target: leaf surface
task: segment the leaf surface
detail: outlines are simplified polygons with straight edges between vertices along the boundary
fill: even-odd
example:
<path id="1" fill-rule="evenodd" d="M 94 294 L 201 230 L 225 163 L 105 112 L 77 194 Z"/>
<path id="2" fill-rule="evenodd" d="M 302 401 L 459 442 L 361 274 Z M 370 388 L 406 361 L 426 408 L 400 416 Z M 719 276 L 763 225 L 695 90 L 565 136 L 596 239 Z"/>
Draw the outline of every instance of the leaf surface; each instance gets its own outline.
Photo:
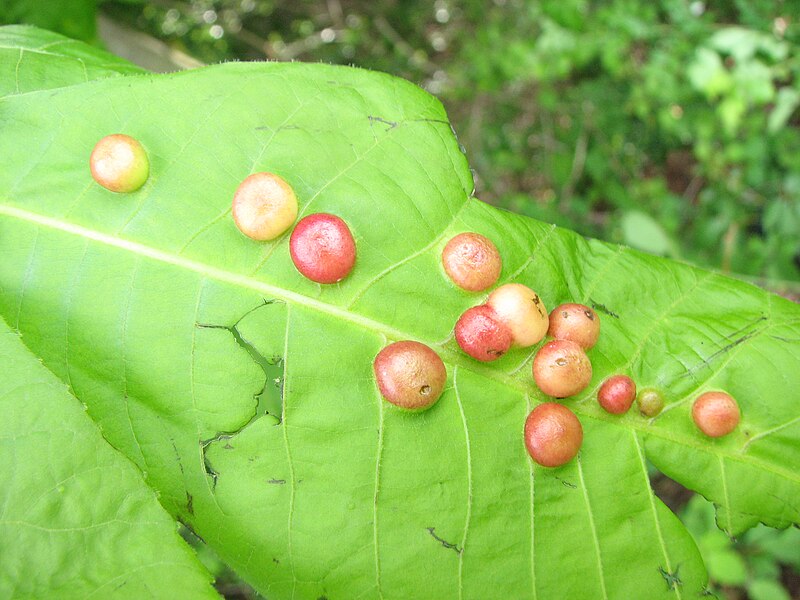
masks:
<path id="1" fill-rule="evenodd" d="M 32 355 L 13 331 L 0 319 L 0 361 L 5 375 L 0 379 L 0 408 L 4 417 L 0 424 L 0 525 L 0 597 L 9 598 L 218 598 L 210 584 L 210 577 L 191 550 L 177 534 L 175 523 L 159 504 L 155 493 L 144 481 L 134 465 L 104 440 L 80 402 Z"/>
<path id="2" fill-rule="evenodd" d="M 594 240 L 485 205 L 473 198 L 469 168 L 438 101 L 405 81 L 366 71 L 321 65 L 230 64 L 171 75 L 116 78 L 8 98 L 0 104 L 0 154 L 13 157 L 0 178 L 0 311 L 85 404 L 109 441 L 141 467 L 171 513 L 188 523 L 262 593 L 279 598 L 694 597 L 706 587 L 705 569 L 690 535 L 649 488 L 647 461 L 717 503 L 720 525 L 733 535 L 760 521 L 781 527 L 800 522 L 798 351 L 800 311 L 794 304 L 732 279 Z M 530 379 L 531 350 L 515 350 L 488 366 L 460 354 L 450 332 L 459 314 L 485 297 L 456 290 L 442 272 L 439 255 L 448 238 L 461 231 L 477 231 L 495 240 L 505 261 L 501 281 L 519 281 L 537 290 L 549 309 L 569 300 L 591 304 L 602 314 L 602 338 L 589 353 L 595 371 L 589 390 L 564 402 L 580 416 L 586 438 L 578 459 L 560 469 L 537 468 L 526 455 L 521 434 L 526 414 L 545 398 Z M 230 217 L 230 200 L 239 182 L 256 170 L 279 173 L 297 190 L 302 215 L 329 211 L 346 219 L 357 241 L 358 259 L 352 275 L 338 285 L 321 286 L 303 279 L 290 262 L 287 237 L 258 244 L 239 234 Z M 421 414 L 403 414 L 379 399 L 371 360 L 388 341 L 418 339 L 437 349 L 448 367 L 448 387 L 436 406 Z M 112 194 L 91 181 L 86 160 L 97 139 L 117 131 L 140 139 L 150 155 L 151 179 L 133 195 Z M 642 386 L 659 386 L 668 395 L 668 408 L 656 419 L 605 414 L 593 400 L 600 383 L 611 373 L 628 373 Z M 739 400 L 744 420 L 735 433 L 716 442 L 703 437 L 690 421 L 691 398 L 708 389 L 725 389 Z"/>
<path id="3" fill-rule="evenodd" d="M 33 0 L 5 0 L 0 7 L 0 24 L 11 23 L 25 23 L 49 30 L 54 30 L 73 38 L 87 42 L 96 42 L 97 0 L 60 0 L 56 2 Z"/>
<path id="4" fill-rule="evenodd" d="M 0 26 L 0 99 L 6 96 L 86 82 L 92 80 L 128 74 L 142 73 L 141 69 L 109 53 L 54 33 L 28 26 Z"/>

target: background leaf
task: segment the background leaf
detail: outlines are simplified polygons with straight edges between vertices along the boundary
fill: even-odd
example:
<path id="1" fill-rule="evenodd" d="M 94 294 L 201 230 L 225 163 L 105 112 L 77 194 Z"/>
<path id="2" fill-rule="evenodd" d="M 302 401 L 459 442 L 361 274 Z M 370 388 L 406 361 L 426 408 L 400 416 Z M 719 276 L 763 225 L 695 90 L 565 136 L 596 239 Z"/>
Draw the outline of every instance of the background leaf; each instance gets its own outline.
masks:
<path id="1" fill-rule="evenodd" d="M 650 490 L 646 461 L 720 505 L 719 524 L 732 536 L 759 521 L 781 528 L 800 521 L 796 402 L 800 310 L 797 306 L 733 279 L 584 238 L 549 225 L 493 209 L 471 197 L 472 178 L 439 102 L 407 82 L 365 71 L 315 64 L 231 64 L 166 76 L 130 76 L 7 98 L 0 105 L 0 153 L 13 158 L 0 177 L 0 311 L 48 366 L 71 386 L 110 441 L 139 465 L 169 511 L 190 525 L 261 592 L 278 597 L 637 597 L 691 597 L 705 590 L 706 573 L 691 536 Z M 534 467 L 524 450 L 520 429 L 531 406 L 545 399 L 530 379 L 530 351 L 513 351 L 488 367 L 461 355 L 450 336 L 457 315 L 483 298 L 453 289 L 439 267 L 439 253 L 452 234 L 476 230 L 495 240 L 505 261 L 501 281 L 521 281 L 537 290 L 549 308 L 566 301 L 589 302 L 603 317 L 603 333 L 591 356 L 595 373 L 589 390 L 565 402 L 580 415 L 586 435 L 579 459 L 557 470 Z M 356 269 L 342 284 L 322 287 L 302 279 L 288 257 L 286 238 L 258 245 L 237 232 L 228 212 L 233 191 L 246 174 L 262 170 L 280 173 L 295 187 L 303 214 L 325 211 L 341 215 L 353 230 L 359 251 Z M 438 350 L 448 366 L 449 386 L 435 408 L 418 415 L 402 414 L 380 401 L 371 372 L 372 358 L 388 340 L 421 339 Z M 86 160 L 97 138 L 117 131 L 139 137 L 151 157 L 151 178 L 135 195 L 113 195 L 90 180 Z M 605 415 L 593 399 L 602 379 L 617 371 L 666 390 L 669 406 L 656 420 Z M 708 441 L 690 423 L 690 402 L 698 392 L 722 388 L 738 398 L 745 418 L 737 431 L 722 440 Z M 282 403 L 271 410 L 260 400 L 274 377 L 269 367 L 278 365 Z"/>
<path id="2" fill-rule="evenodd" d="M 158 503 L 156 493 L 148 487 L 133 464 L 106 443 L 82 406 L 67 390 L 24 346 L 17 335 L 0 319 L 0 358 L 5 374 L 0 380 L 0 459 L 3 465 L 0 480 L 0 593 L 4 598 L 174 598 L 176 589 L 186 598 L 217 598 L 207 573 L 177 534 L 175 524 Z"/>
<path id="3" fill-rule="evenodd" d="M 620 222 L 622 229 L 625 243 L 637 249 L 657 255 L 667 255 L 678 256 L 678 252 L 675 243 L 669 237 L 661 225 L 648 214 L 640 211 L 633 210 L 624 213 Z"/>
<path id="4" fill-rule="evenodd" d="M 96 0 L 60 0 L 56 2 L 42 2 L 38 0 L 5 0 L 0 7 L 0 24 L 13 23 L 23 23 L 58 32 L 75 39 L 91 42 L 96 40 Z"/>
<path id="5" fill-rule="evenodd" d="M 22 26 L 0 26 L 0 98 L 11 95 L 81 83 L 96 79 L 143 72 L 139 68 L 106 52 L 62 36 L 32 27 Z"/>

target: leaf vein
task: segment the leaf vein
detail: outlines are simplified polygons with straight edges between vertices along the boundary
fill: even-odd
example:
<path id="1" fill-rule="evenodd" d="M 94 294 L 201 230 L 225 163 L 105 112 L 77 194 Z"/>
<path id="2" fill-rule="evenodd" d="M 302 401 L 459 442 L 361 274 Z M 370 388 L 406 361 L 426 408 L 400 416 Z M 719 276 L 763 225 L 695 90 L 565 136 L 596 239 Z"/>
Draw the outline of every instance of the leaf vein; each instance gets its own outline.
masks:
<path id="1" fill-rule="evenodd" d="M 590 529 L 592 536 L 593 543 L 597 564 L 600 584 L 603 598 L 607 600 L 608 596 L 606 588 L 602 558 L 599 543 L 593 512 L 589 498 L 584 476 L 580 452 L 576 459 L 583 497 L 586 505 Z"/>
<path id="2" fill-rule="evenodd" d="M 131 400 L 129 394 L 128 382 L 127 353 L 126 353 L 128 334 L 128 325 L 130 318 L 134 285 L 141 262 L 137 261 L 132 272 L 126 297 L 120 337 L 120 359 L 122 366 L 122 397 L 131 433 L 142 461 L 145 467 L 147 466 L 147 460 L 140 443 L 135 429 L 134 422 L 131 416 L 130 407 Z"/>
<path id="3" fill-rule="evenodd" d="M 534 481 L 535 474 L 532 460 L 526 457 L 529 471 L 530 519 L 530 572 L 531 578 L 532 598 L 536 600 L 537 596 L 535 569 L 535 479 Z M 525 393 L 526 403 L 526 416 L 531 410 L 531 400 L 529 394 Z"/>
<path id="4" fill-rule="evenodd" d="M 464 530 L 461 542 L 461 550 L 458 554 L 458 577 L 459 587 L 458 589 L 459 599 L 463 599 L 463 560 L 466 548 L 467 537 L 471 519 L 472 505 L 473 501 L 472 478 L 472 462 L 469 430 L 463 406 L 458 388 L 458 367 L 456 366 L 453 373 L 453 383 L 456 399 L 465 433 L 465 440 L 467 464 L 467 506 Z"/>
<path id="5" fill-rule="evenodd" d="M 722 455 L 718 455 L 722 487 L 724 501 L 726 510 L 727 522 L 727 528 L 726 532 L 731 538 L 733 534 L 732 517 L 732 511 L 733 511 L 728 489 L 727 477 L 725 469 L 724 458 Z"/>
<path id="6" fill-rule="evenodd" d="M 415 252 L 386 268 L 371 279 L 360 289 L 356 292 L 346 307 L 350 310 L 372 286 L 391 272 L 410 261 L 428 251 L 439 243 L 444 237 L 449 229 L 458 218 L 463 210 L 469 203 L 468 199 L 461 206 L 457 212 L 453 214 L 451 220 L 445 225 L 440 233 L 429 243 Z"/>
<path id="7" fill-rule="evenodd" d="M 640 440 L 637 432 L 631 431 L 633 439 L 642 469 L 643 478 L 648 491 L 648 498 L 653 517 L 654 524 L 660 547 L 665 560 L 666 568 L 668 572 L 673 573 L 673 569 L 664 539 L 659 518 L 658 517 L 654 495 L 650 482 L 644 455 Z M 679 599 L 683 597 L 678 584 L 670 587 Z"/>
<path id="8" fill-rule="evenodd" d="M 749 446 L 753 443 L 797 423 L 800 422 L 800 415 L 786 422 L 756 435 L 749 439 L 742 447 L 742 452 L 746 452 Z"/>
<path id="9" fill-rule="evenodd" d="M 292 578 L 292 598 L 294 598 L 297 580 L 293 556 L 292 539 L 293 516 L 296 488 L 295 476 L 288 436 L 288 400 L 289 396 L 288 363 L 289 336 L 291 315 L 291 305 L 287 303 L 283 360 L 283 395 L 281 425 L 286 451 L 289 470 L 290 494 L 289 498 L 287 532 L 287 548 Z"/>
<path id="10" fill-rule="evenodd" d="M 536 243 L 530 250 L 530 254 L 526 260 L 511 274 L 503 280 L 503 283 L 513 282 L 516 278 L 520 276 L 535 259 L 538 252 L 550 238 L 557 228 L 556 224 L 552 224 L 546 233 L 542 237 L 538 239 Z"/>
<path id="11" fill-rule="evenodd" d="M 22 280 L 17 310 L 16 321 L 14 324 L 15 329 L 19 331 L 25 293 L 29 285 L 38 247 L 40 230 L 37 226 L 35 233 L 33 243 L 25 273 Z"/>
<path id="12" fill-rule="evenodd" d="M 22 61 L 25 49 L 23 48 L 19 48 L 19 56 L 15 68 L 15 90 L 17 94 L 20 92 L 19 77 L 20 66 Z"/>
<path id="13" fill-rule="evenodd" d="M 66 381 L 68 387 L 71 393 L 77 397 L 78 395 L 73 383 L 72 376 L 72 371 L 70 361 L 69 325 L 73 307 L 75 289 L 85 267 L 85 261 L 89 246 L 88 240 L 85 240 L 84 248 L 79 264 L 76 275 L 71 278 L 70 284 L 65 296 L 65 308 L 64 325 L 65 331 L 64 354 Z"/>
<path id="14" fill-rule="evenodd" d="M 374 554 L 376 577 L 376 587 L 378 592 L 378 596 L 383 599 L 380 574 L 380 565 L 378 535 L 378 510 L 380 471 L 383 449 L 384 421 L 384 416 L 383 401 L 380 394 L 376 394 L 378 405 L 378 430 L 376 456 L 375 487 L 373 498 L 373 536 Z"/>
<path id="15" fill-rule="evenodd" d="M 595 272 L 595 274 L 590 281 L 586 283 L 584 287 L 586 290 L 581 303 L 585 304 L 588 302 L 598 283 L 602 281 L 603 277 L 619 260 L 627 248 L 624 246 L 619 246 L 616 252 L 608 257 L 602 267 Z"/>

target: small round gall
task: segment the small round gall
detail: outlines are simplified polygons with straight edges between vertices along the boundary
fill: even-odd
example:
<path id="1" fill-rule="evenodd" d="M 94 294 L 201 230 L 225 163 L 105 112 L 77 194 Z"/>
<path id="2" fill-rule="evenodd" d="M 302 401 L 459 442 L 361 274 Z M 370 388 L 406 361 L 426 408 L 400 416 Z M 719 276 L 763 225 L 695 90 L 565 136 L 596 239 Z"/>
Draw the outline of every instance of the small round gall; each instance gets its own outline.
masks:
<path id="1" fill-rule="evenodd" d="M 564 340 L 553 340 L 540 348 L 534 358 L 532 367 L 533 377 L 537 385 L 545 394 L 558 398 L 562 398 L 575 395 L 585 389 L 591 381 L 592 375 L 592 367 L 589 359 L 581 347 L 575 342 Z"/>
<path id="2" fill-rule="evenodd" d="M 501 285 L 489 295 L 487 303 L 494 311 L 498 319 L 508 327 L 512 334 L 513 346 L 518 347 L 530 347 L 542 340 L 546 334 L 549 326 L 548 314 L 544 304 L 538 294 L 524 285 L 516 283 Z"/>
<path id="3" fill-rule="evenodd" d="M 149 174 L 149 161 L 145 150 L 139 141 L 127 135 L 121 134 L 113 134 L 103 138 L 95 145 L 90 157 L 90 169 L 93 179 L 102 186 L 112 191 L 125 193 L 135 191 L 142 187 L 148 178 Z"/>
<path id="4" fill-rule="evenodd" d="M 561 404 L 550 402 L 541 404 L 532 410 L 526 420 L 524 430 L 524 438 L 527 451 L 535 462 L 544 467 L 556 467 L 566 464 L 576 456 L 582 444 L 583 438 L 583 431 L 580 422 L 573 412 Z"/>
<path id="5" fill-rule="evenodd" d="M 733 397 L 723 391 L 711 391 L 702 394 L 696 399 L 692 407 L 692 417 L 697 427 L 707 436 L 716 438 L 724 436 L 730 433 L 737 427 L 740 420 L 740 411 L 737 403 Z"/>
<path id="6" fill-rule="evenodd" d="M 232 214 L 235 224 L 244 235 L 258 241 L 266 241 L 274 239 L 289 229 L 296 219 L 298 211 L 298 202 L 293 189 L 285 180 L 276 174 L 260 172 L 246 177 L 238 187 L 234 195 L 232 205 Z"/>
<path id="7" fill-rule="evenodd" d="M 406 410 L 417 411 L 426 409 L 433 405 L 441 396 L 447 377 L 446 369 L 439 355 L 429 347 L 421 343 L 413 341 L 399 341 L 391 344 L 382 349 L 374 360 L 373 367 L 378 387 L 383 398 L 395 405 Z"/>
<path id="8" fill-rule="evenodd" d="M 455 337 L 458 344 L 469 356 L 483 362 L 489 362 L 497 359 L 507 352 L 511 345 L 512 338 L 510 330 L 498 320 L 491 308 L 486 305 L 479 305 L 465 311 L 458 320 L 455 326 Z"/>
<path id="9" fill-rule="evenodd" d="M 636 387 L 634 382 L 630 377 L 623 375 L 615 375 L 606 379 L 602 384 L 598 391 L 597 397 L 600 405 L 603 409 L 612 414 L 624 414 L 629 410 L 636 397 Z"/>
<path id="10" fill-rule="evenodd" d="M 656 417 L 662 410 L 665 403 L 664 397 L 662 392 L 654 388 L 646 388 L 639 391 L 636 398 L 637 403 L 640 413 L 647 417 Z"/>
<path id="11" fill-rule="evenodd" d="M 337 283 L 346 277 L 352 270 L 356 259 L 356 247 L 354 239 L 347 224 L 337 216 L 325 213 L 307 215 L 297 223 L 290 237 L 290 255 L 295 266 L 302 275 L 315 282 L 323 284 Z"/>
<path id="12" fill-rule="evenodd" d="M 500 275 L 502 268 L 502 261 L 498 250 L 491 240 L 477 233 L 470 232 L 457 235 L 448 242 L 442 253 L 442 264 L 449 278 L 458 286 L 467 291 L 480 291 L 485 290 L 495 284 Z"/>
<path id="13" fill-rule="evenodd" d="M 596 311 L 582 304 L 566 303 L 555 308 L 550 314 L 548 335 L 556 339 L 573 341 L 585 349 L 590 349 L 596 344 L 600 331 L 600 321 Z"/>

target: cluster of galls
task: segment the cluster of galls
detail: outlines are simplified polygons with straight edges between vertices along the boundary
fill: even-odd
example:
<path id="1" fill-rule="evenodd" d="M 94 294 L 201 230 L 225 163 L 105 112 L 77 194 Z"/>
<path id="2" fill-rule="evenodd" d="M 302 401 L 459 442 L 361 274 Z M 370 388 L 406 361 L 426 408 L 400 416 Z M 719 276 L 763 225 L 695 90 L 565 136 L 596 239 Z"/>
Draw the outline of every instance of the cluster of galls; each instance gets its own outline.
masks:
<path id="1" fill-rule="evenodd" d="M 462 350 L 474 359 L 485 362 L 497 360 L 511 348 L 527 348 L 539 343 L 548 335 L 551 339 L 536 352 L 532 365 L 533 380 L 542 392 L 555 398 L 564 398 L 578 394 L 588 386 L 592 377 L 592 365 L 585 351 L 595 346 L 600 332 L 600 320 L 594 310 L 581 304 L 568 303 L 558 306 L 549 314 L 540 296 L 534 291 L 518 282 L 500 286 L 490 293 L 485 303 L 466 310 L 457 321 L 454 331 L 455 339 Z M 525 420 L 524 435 L 526 447 L 535 461 L 544 466 L 559 466 L 571 460 L 577 453 L 584 436 L 578 418 L 566 407 L 553 401 L 536 407 Z M 446 273 L 457 286 L 470 291 L 483 291 L 494 285 L 501 270 L 502 263 L 499 252 L 491 241 L 476 233 L 464 233 L 453 238 L 444 248 L 442 260 Z"/>
<path id="2" fill-rule="evenodd" d="M 575 395 L 587 387 L 592 377 L 591 363 L 585 351 L 594 346 L 599 336 L 600 320 L 591 308 L 578 304 L 563 304 L 549 314 L 542 300 L 536 292 L 519 283 L 509 283 L 498 287 L 490 293 L 484 303 L 467 309 L 456 322 L 453 334 L 459 347 L 473 359 L 483 362 L 495 361 L 512 348 L 531 348 L 549 335 L 553 339 L 539 349 L 533 361 L 532 372 L 535 382 L 545 394 L 559 398 Z M 382 396 L 391 403 L 408 410 L 424 410 L 435 403 L 444 387 L 446 371 L 441 359 L 431 348 L 417 342 L 402 341 L 389 345 L 380 352 L 374 362 L 375 375 Z M 530 413 L 525 425 L 525 442 L 531 456 L 541 465 L 558 466 L 571 460 L 579 449 L 583 434 L 579 419 L 565 406 L 553 402 L 540 405 Z M 501 254 L 491 240 L 477 233 L 470 232 L 455 235 L 442 250 L 442 267 L 455 285 L 469 292 L 483 292 L 495 285 L 502 270 Z"/>
<path id="3" fill-rule="evenodd" d="M 536 352 L 532 364 L 533 379 L 543 393 L 556 399 L 563 399 L 583 392 L 592 380 L 592 365 L 587 353 L 597 343 L 600 332 L 600 318 L 592 308 L 578 303 L 564 303 L 548 313 L 542 300 L 536 292 L 519 283 L 509 283 L 492 290 L 484 303 L 467 309 L 455 323 L 454 336 L 460 348 L 473 359 L 484 362 L 497 360 L 511 349 L 531 347 L 550 337 Z M 374 364 L 378 386 L 384 399 L 407 410 L 423 410 L 435 403 L 444 387 L 446 371 L 441 359 L 431 348 L 417 342 L 404 341 L 389 345 L 380 352 Z M 569 408 L 558 402 L 545 402 L 534 408 L 524 423 L 524 440 L 527 451 L 538 464 L 549 468 L 564 465 L 577 455 L 583 440 L 583 430 L 579 419 Z M 496 283 L 502 270 L 500 253 L 490 239 L 476 233 L 462 233 L 451 239 L 442 251 L 442 263 L 445 273 L 458 287 L 471 292 L 486 291 Z M 614 375 L 604 381 L 597 392 L 598 403 L 608 413 L 619 415 L 626 413 L 635 401 L 642 416 L 655 417 L 664 408 L 664 395 L 654 387 L 637 391 L 634 381 L 626 375 Z M 724 392 L 706 392 L 694 402 L 692 414 L 697 427 L 708 436 L 717 437 L 730 433 L 739 423 L 739 410 L 734 399 Z"/>
<path id="4" fill-rule="evenodd" d="M 509 283 L 492 290 L 485 303 L 466 310 L 455 324 L 454 336 L 462 351 L 482 363 L 496 360 L 512 348 L 532 347 L 548 336 L 552 338 L 537 351 L 532 364 L 533 379 L 544 394 L 559 399 L 577 395 L 590 384 L 593 369 L 586 352 L 594 346 L 600 334 L 599 316 L 589 307 L 573 303 L 561 304 L 549 314 L 537 293 L 520 283 Z M 386 346 L 375 358 L 373 368 L 380 393 L 387 401 L 403 409 L 415 411 L 430 408 L 442 394 L 448 374 L 437 352 L 417 341 L 401 341 Z M 340 282 L 353 270 L 357 247 L 347 224 L 338 216 L 320 212 L 300 219 L 289 239 L 289 253 L 298 272 L 321 285 Z M 231 211 L 235 224 L 243 234 L 256 241 L 272 241 L 290 229 L 298 215 L 298 200 L 292 187 L 277 174 L 261 172 L 246 177 L 235 191 Z M 575 458 L 583 440 L 583 430 L 577 416 L 560 402 L 545 402 L 532 410 L 524 425 L 524 441 L 529 454 L 540 465 L 555 468 Z M 104 137 L 96 144 L 90 158 L 90 170 L 95 181 L 110 191 L 128 193 L 140 189 L 148 180 L 150 167 L 146 151 L 139 141 L 122 133 Z M 442 265 L 449 278 L 459 287 L 470 292 L 486 291 L 498 281 L 503 263 L 497 247 L 486 237 L 472 232 L 455 235 L 442 251 Z M 662 392 L 649 387 L 638 392 L 632 378 L 617 374 L 604 381 L 596 394 L 601 408 L 614 415 L 626 414 L 635 399 L 642 415 L 656 417 L 665 405 Z M 712 391 L 700 395 L 692 406 L 692 417 L 699 430 L 711 437 L 722 437 L 735 429 L 741 417 L 736 401 L 726 392 Z"/>

